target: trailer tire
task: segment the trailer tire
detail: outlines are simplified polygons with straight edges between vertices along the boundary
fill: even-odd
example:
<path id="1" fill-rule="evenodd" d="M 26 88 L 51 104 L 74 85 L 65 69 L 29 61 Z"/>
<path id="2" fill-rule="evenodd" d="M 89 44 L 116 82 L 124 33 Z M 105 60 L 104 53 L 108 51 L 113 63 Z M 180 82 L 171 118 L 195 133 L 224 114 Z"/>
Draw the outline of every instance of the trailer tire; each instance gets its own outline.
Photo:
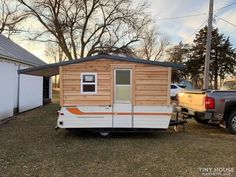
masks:
<path id="1" fill-rule="evenodd" d="M 111 134 L 110 133 L 109 131 L 101 131 L 99 132 L 101 136 L 106 137 L 107 137 Z"/>
<path id="2" fill-rule="evenodd" d="M 236 111 L 235 111 L 231 113 L 227 120 L 227 124 L 228 130 L 229 130 L 231 134 L 236 134 Z"/>

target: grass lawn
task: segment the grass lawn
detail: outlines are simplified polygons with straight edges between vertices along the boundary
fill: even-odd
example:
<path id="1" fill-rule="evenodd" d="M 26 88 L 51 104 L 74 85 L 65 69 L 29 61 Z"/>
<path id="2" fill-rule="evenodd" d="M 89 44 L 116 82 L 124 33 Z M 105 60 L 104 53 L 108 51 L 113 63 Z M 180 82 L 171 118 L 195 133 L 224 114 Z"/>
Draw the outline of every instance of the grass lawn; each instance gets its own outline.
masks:
<path id="1" fill-rule="evenodd" d="M 173 132 L 172 127 L 168 131 L 142 134 L 115 134 L 111 137 L 105 138 L 93 133 L 87 133 L 71 132 L 64 130 L 55 131 L 54 128 L 56 124 L 57 117 L 56 113 L 59 108 L 59 104 L 53 103 L 19 115 L 15 119 L 0 125 L 0 176 L 19 177 L 27 176 L 70 177 L 76 176 L 91 177 L 99 176 L 104 177 L 126 177 L 130 176 L 141 177 L 145 176 L 170 177 L 184 176 L 188 177 L 195 176 L 202 176 L 199 170 L 202 167 L 210 167 L 214 168 L 223 167 L 233 167 L 236 172 L 236 136 L 229 134 L 226 130 L 216 127 L 201 125 L 191 121 L 186 125 L 186 130 L 178 133 Z M 236 176 L 235 172 L 230 176 Z"/>

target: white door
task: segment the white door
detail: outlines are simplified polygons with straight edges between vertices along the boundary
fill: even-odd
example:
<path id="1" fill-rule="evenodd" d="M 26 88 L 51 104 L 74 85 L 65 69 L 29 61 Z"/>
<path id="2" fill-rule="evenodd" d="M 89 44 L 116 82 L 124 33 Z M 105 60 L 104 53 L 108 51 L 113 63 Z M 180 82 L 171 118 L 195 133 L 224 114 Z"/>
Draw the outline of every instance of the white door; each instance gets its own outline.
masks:
<path id="1" fill-rule="evenodd" d="M 132 70 L 130 69 L 115 69 L 114 72 L 114 104 L 113 113 L 114 111 L 113 120 L 113 127 L 118 128 L 128 128 L 132 127 L 132 108 L 131 99 L 132 93 L 131 95 L 132 87 Z"/>

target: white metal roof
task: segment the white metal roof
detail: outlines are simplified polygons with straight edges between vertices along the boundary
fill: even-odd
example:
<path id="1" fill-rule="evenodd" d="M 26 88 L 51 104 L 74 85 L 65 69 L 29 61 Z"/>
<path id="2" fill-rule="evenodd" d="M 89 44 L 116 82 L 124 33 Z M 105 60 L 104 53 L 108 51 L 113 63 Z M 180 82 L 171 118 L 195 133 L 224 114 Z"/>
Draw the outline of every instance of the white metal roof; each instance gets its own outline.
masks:
<path id="1" fill-rule="evenodd" d="M 30 64 L 35 66 L 40 65 L 45 65 L 46 63 L 41 60 L 37 57 L 26 50 L 17 44 L 12 41 L 1 34 L 0 35 L 0 57 L 7 59 L 21 62 Z"/>

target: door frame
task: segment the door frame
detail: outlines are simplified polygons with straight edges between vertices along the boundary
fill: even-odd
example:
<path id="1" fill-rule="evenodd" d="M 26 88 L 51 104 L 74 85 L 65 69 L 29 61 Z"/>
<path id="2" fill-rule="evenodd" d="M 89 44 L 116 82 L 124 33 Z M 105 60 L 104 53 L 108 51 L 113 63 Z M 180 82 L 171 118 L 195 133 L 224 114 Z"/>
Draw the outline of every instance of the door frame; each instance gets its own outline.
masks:
<path id="1" fill-rule="evenodd" d="M 132 104 L 132 86 L 133 88 L 132 79 L 132 69 L 128 68 L 129 69 L 123 68 L 116 69 L 118 68 L 114 69 L 114 75 L 113 90 L 114 90 L 113 95 L 114 100 L 113 98 L 113 104 Z M 130 89 L 130 101 L 128 102 L 115 102 L 117 101 L 115 97 L 116 93 L 116 85 L 117 87 L 116 80 L 116 71 L 122 71 L 122 70 L 126 71 L 130 71 L 130 85 L 129 83 Z M 127 85 L 128 87 L 128 84 Z"/>
<path id="2" fill-rule="evenodd" d="M 135 105 L 135 81 L 136 83 L 135 78 L 135 65 L 137 64 L 132 64 L 129 63 L 125 64 L 110 64 L 111 68 L 110 75 L 111 73 L 111 84 L 110 82 L 111 86 L 111 97 L 110 101 L 111 99 L 110 105 L 113 105 L 114 103 L 114 90 L 115 92 L 114 88 L 115 78 L 114 70 L 117 69 L 131 69 L 132 74 L 131 81 L 131 103 L 129 104 Z"/>

